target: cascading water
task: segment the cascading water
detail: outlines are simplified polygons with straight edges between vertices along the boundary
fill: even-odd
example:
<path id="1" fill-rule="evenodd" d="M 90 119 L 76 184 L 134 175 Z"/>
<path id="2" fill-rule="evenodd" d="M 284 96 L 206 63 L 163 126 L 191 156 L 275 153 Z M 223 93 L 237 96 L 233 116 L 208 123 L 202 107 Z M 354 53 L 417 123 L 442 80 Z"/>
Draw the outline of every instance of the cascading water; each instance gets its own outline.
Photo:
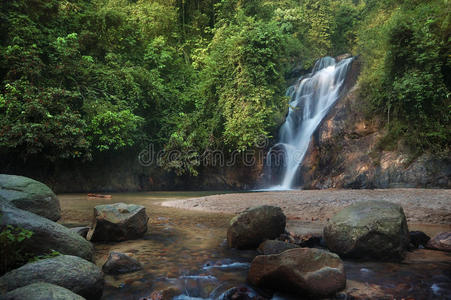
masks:
<path id="1" fill-rule="evenodd" d="M 287 96 L 292 97 L 289 106 L 289 111 L 286 119 L 280 130 L 280 138 L 278 143 L 271 148 L 267 155 L 266 161 L 267 165 L 274 161 L 272 155 L 274 154 L 273 149 L 278 149 L 283 151 L 283 164 L 279 180 L 280 184 L 271 188 L 280 190 L 289 189 L 292 187 L 296 173 L 308 149 L 311 137 L 330 109 L 338 99 L 343 88 L 347 72 L 353 57 L 345 59 L 337 63 L 335 59 L 331 57 L 324 57 L 317 61 L 311 73 L 300 78 L 296 84 L 290 87 L 287 91 Z M 273 170 L 273 166 L 269 166 L 270 170 Z"/>

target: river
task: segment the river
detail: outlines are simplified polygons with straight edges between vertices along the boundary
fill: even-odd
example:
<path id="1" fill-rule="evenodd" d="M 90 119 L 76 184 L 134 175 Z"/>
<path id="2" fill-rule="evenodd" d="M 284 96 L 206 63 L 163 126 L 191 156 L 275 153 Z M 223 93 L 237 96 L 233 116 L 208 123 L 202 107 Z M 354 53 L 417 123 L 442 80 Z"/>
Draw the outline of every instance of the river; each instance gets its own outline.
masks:
<path id="1" fill-rule="evenodd" d="M 160 202 L 213 195 L 219 192 L 182 192 L 152 192 L 112 194 L 112 199 L 90 198 L 83 194 L 66 194 L 58 195 L 62 209 L 62 217 L 59 222 L 70 227 L 90 225 L 93 214 L 93 209 L 96 205 L 122 202 L 144 205 L 150 218 L 146 235 L 142 239 L 115 243 L 95 243 L 95 260 L 97 265 L 101 268 L 111 250 L 129 253 L 143 265 L 143 270 L 133 273 L 115 276 L 105 275 L 105 287 L 102 299 L 137 300 L 142 297 L 149 297 L 152 292 L 166 290 L 179 296 L 175 299 L 215 299 L 223 292 L 232 287 L 245 285 L 246 277 L 249 264 L 257 253 L 253 251 L 238 251 L 227 247 L 225 240 L 228 223 L 232 215 L 228 213 L 218 213 L 195 211 L 161 206 Z M 400 298 L 429 299 L 451 299 L 451 253 L 428 250 L 418 250 L 409 253 L 403 263 L 392 263 L 344 261 L 348 280 L 346 294 L 356 297 L 360 295 L 374 297 L 391 296 Z M 411 229 L 425 229 L 429 235 L 449 228 L 448 225 L 427 225 L 409 224 Z M 274 299 L 289 299 L 285 296 L 275 296 Z M 296 229 L 296 224 L 292 222 L 288 225 Z M 302 224 L 304 232 L 308 225 Z"/>

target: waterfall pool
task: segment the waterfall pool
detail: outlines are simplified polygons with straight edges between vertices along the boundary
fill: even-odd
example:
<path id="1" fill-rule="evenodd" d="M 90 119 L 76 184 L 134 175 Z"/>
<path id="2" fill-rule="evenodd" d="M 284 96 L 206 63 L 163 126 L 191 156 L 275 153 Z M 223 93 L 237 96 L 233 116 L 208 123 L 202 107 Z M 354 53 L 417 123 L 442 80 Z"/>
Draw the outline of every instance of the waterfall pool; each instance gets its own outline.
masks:
<path id="1" fill-rule="evenodd" d="M 105 287 L 102 299 L 138 300 L 142 297 L 149 297 L 153 291 L 165 291 L 175 299 L 217 299 L 223 292 L 232 287 L 245 285 L 249 265 L 257 251 L 239 251 L 228 248 L 225 241 L 228 222 L 233 215 L 229 213 L 218 213 L 197 211 L 168 207 L 160 205 L 164 201 L 172 201 L 218 194 L 218 192 L 160 192 L 120 193 L 112 194 L 112 199 L 98 198 L 89 198 L 84 194 L 68 194 L 58 195 L 62 209 L 61 223 L 71 227 L 88 225 L 91 221 L 95 205 L 122 202 L 144 205 L 150 218 L 148 225 L 149 229 L 144 238 L 116 243 L 95 243 L 95 262 L 101 268 L 111 250 L 129 253 L 143 264 L 143 269 L 138 272 L 114 276 L 105 274 Z M 422 299 L 450 299 L 451 291 L 451 253 L 428 250 L 417 250 L 409 253 L 403 263 L 392 263 L 344 261 L 348 280 L 345 293 L 358 299 L 384 297 Z M 288 224 L 287 230 L 304 233 L 321 231 L 321 224 L 292 220 Z M 437 232 L 451 229 L 449 225 L 433 225 L 409 224 L 411 230 L 423 230 L 430 235 Z M 273 299 L 295 299 L 285 295 L 274 294 Z"/>

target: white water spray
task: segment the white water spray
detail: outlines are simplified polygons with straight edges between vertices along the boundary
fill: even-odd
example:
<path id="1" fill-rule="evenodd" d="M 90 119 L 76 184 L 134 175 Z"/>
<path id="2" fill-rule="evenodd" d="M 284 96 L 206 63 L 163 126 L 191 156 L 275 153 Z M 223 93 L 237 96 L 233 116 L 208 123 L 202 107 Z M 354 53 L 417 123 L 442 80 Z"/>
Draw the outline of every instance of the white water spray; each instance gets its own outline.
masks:
<path id="1" fill-rule="evenodd" d="M 280 138 L 278 143 L 271 148 L 267 155 L 266 163 L 271 161 L 272 150 L 276 147 L 284 150 L 284 165 L 280 185 L 270 188 L 274 190 L 284 190 L 291 189 L 298 169 L 308 149 L 311 137 L 330 109 L 338 99 L 342 90 L 348 69 L 353 58 L 347 58 L 337 63 L 335 59 L 331 57 L 324 57 L 317 61 L 311 73 L 300 78 L 298 82 L 287 90 L 287 95 L 291 97 L 289 105 L 289 111 L 286 119 L 280 130 Z"/>

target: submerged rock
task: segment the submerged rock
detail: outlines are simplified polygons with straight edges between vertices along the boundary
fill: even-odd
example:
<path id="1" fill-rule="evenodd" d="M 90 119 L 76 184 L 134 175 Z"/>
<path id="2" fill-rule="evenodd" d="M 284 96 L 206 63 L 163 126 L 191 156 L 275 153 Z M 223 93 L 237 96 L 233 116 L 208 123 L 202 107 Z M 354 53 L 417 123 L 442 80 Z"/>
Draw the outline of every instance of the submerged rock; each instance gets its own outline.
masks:
<path id="1" fill-rule="evenodd" d="M 63 254 L 78 256 L 88 260 L 92 260 L 94 250 L 91 244 L 83 238 L 69 229 L 59 224 L 37 215 L 17 208 L 8 204 L 8 203 L 0 200 L 0 229 L 8 225 L 23 228 L 33 232 L 32 236 L 22 242 L 23 252 L 34 255 L 44 255 L 49 254 L 53 250 L 57 251 Z"/>
<path id="2" fill-rule="evenodd" d="M 38 282 L 21 287 L 14 290 L 0 297 L 1 299 L 6 300 L 84 300 L 86 299 L 63 287 L 48 283 L 42 282 Z"/>
<path id="3" fill-rule="evenodd" d="M 88 299 L 98 299 L 101 297 L 104 283 L 102 271 L 94 264 L 78 257 L 66 255 L 62 255 L 56 257 L 42 260 L 32 263 L 27 264 L 19 268 L 7 273 L 0 278 L 0 292 L 10 291 L 34 283 L 45 282 L 57 285 L 65 288 Z"/>
<path id="4" fill-rule="evenodd" d="M 246 286 L 243 286 L 239 287 L 234 287 L 229 289 L 222 294 L 216 299 L 220 300 L 266 300 L 270 299 L 259 295 L 257 292 L 250 288 Z"/>
<path id="5" fill-rule="evenodd" d="M 282 241 L 276 240 L 267 240 L 262 243 L 259 246 L 257 250 L 260 254 L 267 255 L 274 254 L 278 254 L 290 249 L 297 248 L 299 248 L 299 246 L 294 244 Z"/>
<path id="6" fill-rule="evenodd" d="M 283 213 L 281 208 L 273 206 L 264 205 L 248 209 L 242 212 L 231 220 L 227 233 L 227 239 L 229 247 L 234 248 L 243 249 L 256 248 L 262 242 L 267 239 L 272 239 L 276 238 L 285 231 L 286 217 Z"/>
<path id="7" fill-rule="evenodd" d="M 109 256 L 102 268 L 103 272 L 110 274 L 118 274 L 129 273 L 137 271 L 142 269 L 141 264 L 136 260 L 123 253 L 112 251 L 114 252 L 110 252 Z"/>
<path id="8" fill-rule="evenodd" d="M 451 252 L 451 232 L 443 232 L 438 234 L 428 241 L 426 248 L 443 251 Z"/>
<path id="9" fill-rule="evenodd" d="M 146 214 L 145 207 L 139 205 L 120 203 L 115 204 L 101 205 L 94 207 L 94 223 L 91 230 L 88 234 L 88 238 L 92 241 L 121 241 L 139 238 L 145 234 L 147 230 L 147 223 L 149 218 Z"/>
<path id="10" fill-rule="evenodd" d="M 61 210 L 59 201 L 56 196 L 50 188 L 44 184 L 30 178 L 21 176 L 0 174 L 0 199 L 7 201 L 11 204 L 16 207 L 36 214 L 56 222 L 61 216 Z"/>
<path id="11" fill-rule="evenodd" d="M 258 256 L 252 261 L 248 277 L 249 282 L 257 286 L 268 288 L 278 291 L 292 293 L 305 296 L 322 297 L 332 295 L 346 287 L 346 279 L 343 262 L 337 255 L 324 250 L 309 248 L 297 248 L 288 250 L 276 255 L 262 255 Z"/>
<path id="12" fill-rule="evenodd" d="M 344 257 L 365 258 L 369 258 L 387 260 L 398 260 L 403 258 L 409 244 L 409 235 L 406 218 L 403 211 L 402 207 L 394 203 L 383 201 L 367 201 L 357 203 L 347 207 L 342 210 L 333 217 L 324 229 L 324 237 L 327 247 L 332 251 Z"/>

